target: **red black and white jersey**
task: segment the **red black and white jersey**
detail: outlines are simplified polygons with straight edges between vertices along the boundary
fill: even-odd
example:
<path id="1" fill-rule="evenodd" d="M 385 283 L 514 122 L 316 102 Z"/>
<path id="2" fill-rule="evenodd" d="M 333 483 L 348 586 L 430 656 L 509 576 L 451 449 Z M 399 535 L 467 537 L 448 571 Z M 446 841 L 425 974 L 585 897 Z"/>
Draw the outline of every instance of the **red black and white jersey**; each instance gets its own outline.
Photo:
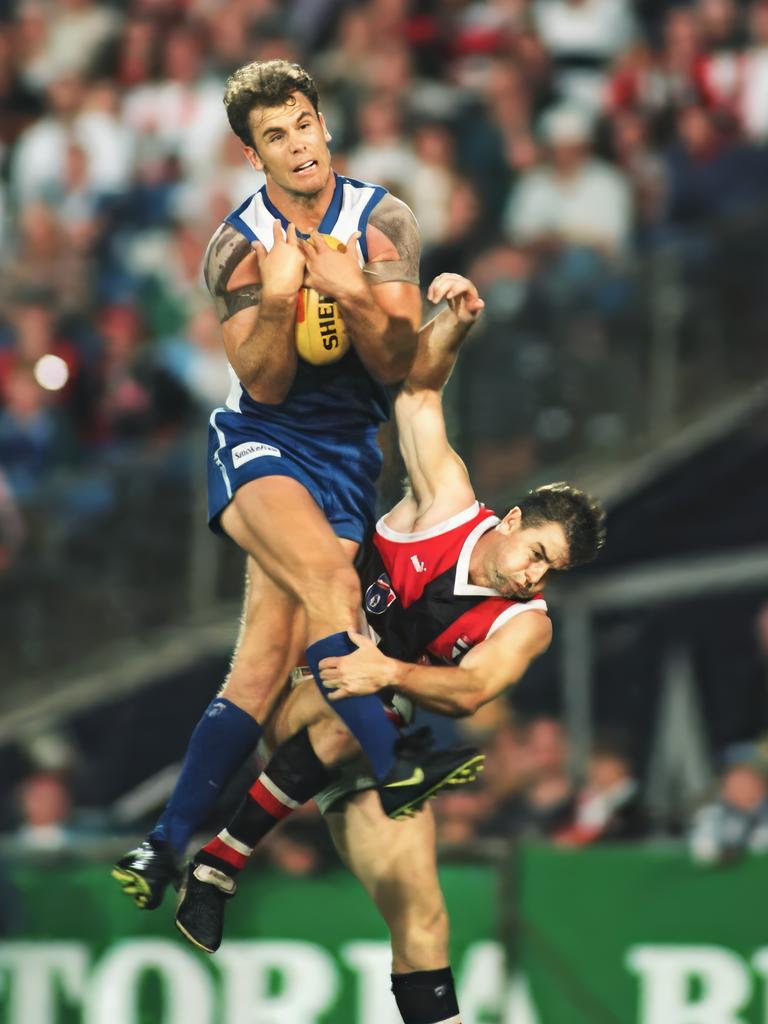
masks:
<path id="1" fill-rule="evenodd" d="M 369 626 L 385 655 L 412 662 L 424 657 L 439 663 L 458 664 L 470 649 L 484 640 L 513 617 L 530 610 L 546 611 L 547 605 L 540 593 L 527 601 L 506 598 L 490 588 L 469 583 L 469 566 L 472 552 L 479 538 L 498 524 L 500 518 L 476 501 L 471 507 L 432 528 L 414 533 L 399 533 L 380 520 L 359 566 L 364 596 L 364 609 Z"/>

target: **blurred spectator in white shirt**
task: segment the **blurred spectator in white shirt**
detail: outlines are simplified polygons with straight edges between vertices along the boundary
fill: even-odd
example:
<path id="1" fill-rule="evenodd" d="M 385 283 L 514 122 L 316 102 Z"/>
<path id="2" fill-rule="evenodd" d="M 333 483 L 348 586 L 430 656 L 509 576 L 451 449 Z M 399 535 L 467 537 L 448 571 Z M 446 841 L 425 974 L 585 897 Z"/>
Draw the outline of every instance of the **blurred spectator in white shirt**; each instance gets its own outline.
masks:
<path id="1" fill-rule="evenodd" d="M 755 0 L 750 10 L 750 30 L 751 44 L 743 57 L 743 83 L 741 101 L 741 111 L 742 121 L 746 134 L 753 139 L 765 142 L 768 138 L 768 2 L 764 0 Z"/>
<path id="2" fill-rule="evenodd" d="M 507 233 L 514 242 L 547 251 L 576 246 L 611 256 L 621 254 L 628 246 L 633 218 L 632 197 L 625 175 L 607 163 L 594 157 L 590 150 L 591 128 L 588 117 L 577 108 L 562 106 L 550 110 L 543 117 L 542 136 L 549 149 L 549 158 L 544 164 L 525 173 L 511 195 L 504 220 Z"/>
<path id="3" fill-rule="evenodd" d="M 140 137 L 140 161 L 150 163 L 169 156 L 178 157 L 185 172 L 192 177 L 205 178 L 211 174 L 211 154 L 217 151 L 224 135 L 230 131 L 222 102 L 223 81 L 204 75 L 202 43 L 196 31 L 189 26 L 174 28 L 164 40 L 161 75 L 157 81 L 140 84 L 128 90 L 124 109 L 127 122 Z"/>
<path id="4" fill-rule="evenodd" d="M 54 0 L 47 14 L 46 58 L 53 76 L 65 74 L 88 74 L 93 68 L 102 52 L 120 30 L 123 18 L 114 7 L 94 0 Z"/>
<path id="5" fill-rule="evenodd" d="M 19 205 L 23 205 L 41 196 L 46 188 L 60 180 L 66 148 L 70 138 L 75 134 L 76 119 L 81 107 L 84 92 L 82 80 L 73 74 L 55 79 L 47 89 L 48 112 L 24 130 L 19 137 L 11 162 L 10 183 L 13 197 Z"/>
<path id="6" fill-rule="evenodd" d="M 756 744 L 742 743 L 729 748 L 725 754 L 726 768 L 721 778 L 718 799 L 700 808 L 694 816 L 690 829 L 689 844 L 693 859 L 703 865 L 724 864 L 739 859 L 748 851 L 768 851 L 768 787 L 767 778 L 768 766 L 764 754 Z"/>
<path id="7" fill-rule="evenodd" d="M 223 402 L 230 388 L 229 366 L 221 341 L 221 333 L 219 321 L 213 306 L 203 300 L 190 317 L 186 330 L 159 342 L 156 356 L 158 364 L 171 374 L 182 385 L 199 407 L 208 412 Z"/>
<path id="8" fill-rule="evenodd" d="M 69 825 L 72 813 L 71 799 L 68 787 L 61 777 L 53 773 L 39 772 L 24 779 L 19 792 L 19 802 L 22 820 L 13 840 L 25 850 L 53 853 L 67 849 L 73 837 Z"/>
<path id="9" fill-rule="evenodd" d="M 67 149 L 71 142 L 79 143 L 87 156 L 89 185 L 97 192 L 109 194 L 125 189 L 129 183 L 134 164 L 134 133 L 121 119 L 119 99 L 115 87 L 107 82 L 96 83 L 86 90 L 78 76 L 69 75 L 54 80 L 48 90 L 49 113 L 26 129 L 20 136 L 11 166 L 11 185 L 13 198 L 20 205 L 36 200 L 63 184 Z"/>
<path id="10" fill-rule="evenodd" d="M 409 141 L 405 138 L 402 120 L 402 112 L 398 104 L 391 98 L 374 96 L 362 106 L 359 116 L 360 143 L 348 154 L 348 173 L 351 177 L 365 181 L 375 181 L 390 187 L 397 195 L 407 199 L 410 184 L 418 169 L 418 160 Z"/>
<path id="11" fill-rule="evenodd" d="M 633 41 L 637 31 L 630 4 L 624 0 L 537 0 L 534 4 L 534 18 L 540 37 L 552 56 L 555 66 L 555 83 L 562 98 L 597 109 L 602 106 L 607 72 L 614 57 Z"/>
<path id="12" fill-rule="evenodd" d="M 414 175 L 408 185 L 408 195 L 421 231 L 423 248 L 442 242 L 449 236 L 451 226 L 449 222 L 450 215 L 451 197 L 456 185 L 454 138 L 445 126 L 434 122 L 421 124 L 416 130 L 413 138 L 415 153 L 418 161 Z"/>
<path id="13" fill-rule="evenodd" d="M 643 837 L 647 831 L 647 822 L 640 803 L 639 784 L 634 777 L 627 742 L 619 736 L 607 736 L 595 743 L 588 761 L 586 785 L 577 793 L 572 822 L 553 837 L 560 845 L 584 845 L 602 841 L 634 840 Z"/>
<path id="14" fill-rule="evenodd" d="M 173 202 L 173 213 L 176 218 L 210 226 L 212 233 L 217 224 L 243 203 L 246 198 L 260 189 L 266 180 L 264 174 L 252 168 L 245 158 L 240 140 L 231 132 L 222 139 L 218 153 L 212 156 L 212 175 L 204 181 L 183 180 L 176 186 Z"/>

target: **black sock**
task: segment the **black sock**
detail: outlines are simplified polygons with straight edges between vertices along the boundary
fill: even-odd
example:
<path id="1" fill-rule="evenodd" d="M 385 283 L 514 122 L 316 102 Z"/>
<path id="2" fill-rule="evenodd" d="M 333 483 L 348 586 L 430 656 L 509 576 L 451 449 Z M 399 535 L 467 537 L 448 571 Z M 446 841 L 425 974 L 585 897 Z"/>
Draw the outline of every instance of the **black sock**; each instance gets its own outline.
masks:
<path id="1" fill-rule="evenodd" d="M 452 973 L 449 966 L 441 969 L 401 974 L 391 974 L 392 990 L 404 1024 L 460 1024 L 460 1013 L 457 1001 Z"/>
<path id="2" fill-rule="evenodd" d="M 315 754 L 309 738 L 308 729 L 304 728 L 279 747 L 265 769 L 256 780 L 241 804 L 229 826 L 202 848 L 195 857 L 195 862 L 207 864 L 233 877 L 244 867 L 253 849 L 279 822 L 328 785 L 332 776 Z"/>

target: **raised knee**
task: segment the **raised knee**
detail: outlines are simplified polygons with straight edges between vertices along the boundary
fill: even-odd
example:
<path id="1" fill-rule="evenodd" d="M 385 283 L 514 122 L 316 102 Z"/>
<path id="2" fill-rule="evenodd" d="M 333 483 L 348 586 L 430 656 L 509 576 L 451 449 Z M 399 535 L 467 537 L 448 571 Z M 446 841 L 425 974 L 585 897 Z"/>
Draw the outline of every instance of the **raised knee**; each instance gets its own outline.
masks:
<path id="1" fill-rule="evenodd" d="M 304 575 L 301 597 L 309 613 L 324 612 L 330 609 L 338 609 L 359 608 L 361 597 L 359 580 L 353 566 L 344 564 L 330 568 L 314 567 L 307 568 Z"/>
<path id="2" fill-rule="evenodd" d="M 310 727 L 310 736 L 313 748 L 319 760 L 326 766 L 332 766 L 340 764 L 350 759 L 360 752 L 359 745 L 349 730 L 328 709 L 328 716 L 320 719 Z"/>

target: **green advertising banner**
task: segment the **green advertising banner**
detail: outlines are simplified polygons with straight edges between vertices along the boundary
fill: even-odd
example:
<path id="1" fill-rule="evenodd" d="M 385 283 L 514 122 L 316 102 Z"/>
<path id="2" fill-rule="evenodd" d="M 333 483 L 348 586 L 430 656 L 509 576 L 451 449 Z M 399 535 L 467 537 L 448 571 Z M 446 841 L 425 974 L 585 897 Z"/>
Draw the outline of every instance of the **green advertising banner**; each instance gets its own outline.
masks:
<path id="1" fill-rule="evenodd" d="M 359 883 L 341 870 L 311 880 L 255 871 L 241 879 L 238 895 L 227 908 L 227 938 L 216 956 L 208 956 L 192 947 L 174 928 L 172 899 L 155 912 L 139 912 L 119 891 L 104 865 L 16 871 L 15 880 L 23 902 L 23 921 L 15 939 L 0 944 L 0 1024 L 401 1024 L 389 987 L 390 955 L 386 928 Z M 493 1020 L 504 975 L 502 949 L 494 939 L 499 901 L 497 872 L 486 866 L 446 866 L 441 877 L 453 920 L 453 962 L 467 970 L 467 996 L 477 1020 Z"/>
<path id="2" fill-rule="evenodd" d="M 571 851 L 527 846 L 506 865 L 447 865 L 441 873 L 453 928 L 452 961 L 457 977 L 463 1024 L 768 1024 L 768 857 L 759 857 L 720 871 L 693 867 L 684 851 L 636 847 Z M 0 1024 L 401 1024 L 389 990 L 389 950 L 385 928 L 357 882 L 341 870 L 311 880 L 255 872 L 243 879 L 240 891 L 228 909 L 227 941 L 213 958 L 192 948 L 174 929 L 172 901 L 154 913 L 135 911 L 108 877 L 108 867 L 70 865 L 14 872 L 23 916 L 13 938 L 0 944 Z M 516 969 L 510 976 L 506 963 L 508 946 Z"/>
<path id="3" fill-rule="evenodd" d="M 726 868 L 706 869 L 692 864 L 685 850 L 617 846 L 574 851 L 540 847 L 523 849 L 518 867 L 519 917 L 518 958 L 538 1024 L 768 1024 L 768 857 L 761 855 Z M 531 1024 L 527 1018 L 510 1020 L 508 1024 Z"/>

